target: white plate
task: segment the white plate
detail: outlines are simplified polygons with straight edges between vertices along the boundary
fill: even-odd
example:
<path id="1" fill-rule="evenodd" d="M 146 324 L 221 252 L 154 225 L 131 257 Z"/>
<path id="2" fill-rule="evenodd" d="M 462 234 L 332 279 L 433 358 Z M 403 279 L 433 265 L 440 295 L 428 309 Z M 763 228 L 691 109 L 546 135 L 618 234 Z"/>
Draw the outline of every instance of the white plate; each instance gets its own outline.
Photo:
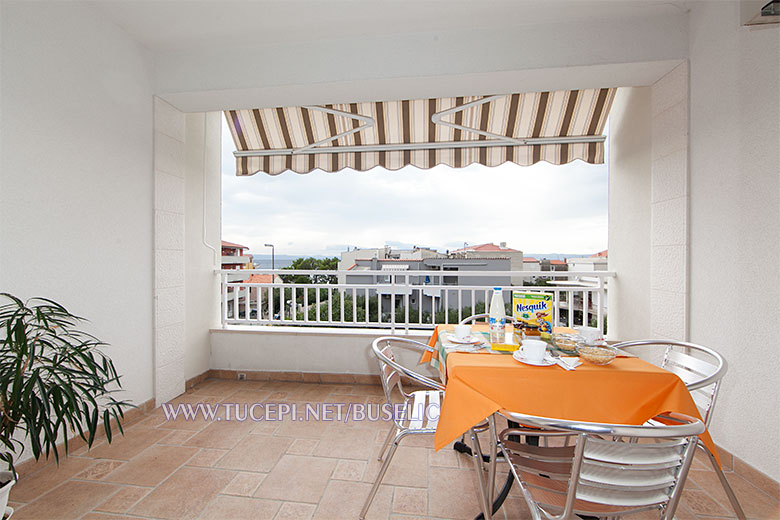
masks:
<path id="1" fill-rule="evenodd" d="M 447 333 L 446 340 L 452 343 L 461 344 L 479 344 L 484 342 L 483 338 L 479 337 L 471 336 L 467 336 L 469 337 L 463 339 L 459 339 L 452 333 Z"/>
<path id="2" fill-rule="evenodd" d="M 515 360 L 528 365 L 537 366 L 548 366 L 557 365 L 554 359 L 547 354 L 541 361 L 533 361 L 526 358 L 520 350 L 513 352 L 513 357 Z"/>

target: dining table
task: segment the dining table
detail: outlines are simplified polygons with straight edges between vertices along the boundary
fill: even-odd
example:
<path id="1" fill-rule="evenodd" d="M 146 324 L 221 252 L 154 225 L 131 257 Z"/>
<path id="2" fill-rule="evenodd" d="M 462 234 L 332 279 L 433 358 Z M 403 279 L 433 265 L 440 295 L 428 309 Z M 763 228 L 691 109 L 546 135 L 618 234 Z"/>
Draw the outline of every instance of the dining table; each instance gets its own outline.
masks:
<path id="1" fill-rule="evenodd" d="M 684 382 L 675 374 L 628 353 L 621 353 L 608 365 L 596 365 L 584 362 L 573 370 L 566 370 L 556 364 L 548 366 L 532 366 L 517 361 L 510 352 L 492 350 L 488 341 L 485 346 L 466 353 L 456 344 L 449 341 L 455 325 L 436 325 L 428 341 L 432 351 L 426 352 L 420 360 L 438 370 L 446 387 L 434 440 L 435 450 L 440 450 L 465 433 L 475 434 L 472 427 L 489 419 L 494 430 L 493 416 L 502 409 L 531 415 L 587 422 L 640 425 L 659 415 L 675 412 L 701 419 L 700 413 Z M 717 459 L 717 448 L 707 431 L 699 438 Z M 473 324 L 472 336 L 488 335 L 488 324 Z M 481 461 L 475 460 L 481 490 L 486 491 L 481 474 Z M 486 499 L 481 503 L 485 518 L 491 518 L 486 504 L 493 502 Z"/>

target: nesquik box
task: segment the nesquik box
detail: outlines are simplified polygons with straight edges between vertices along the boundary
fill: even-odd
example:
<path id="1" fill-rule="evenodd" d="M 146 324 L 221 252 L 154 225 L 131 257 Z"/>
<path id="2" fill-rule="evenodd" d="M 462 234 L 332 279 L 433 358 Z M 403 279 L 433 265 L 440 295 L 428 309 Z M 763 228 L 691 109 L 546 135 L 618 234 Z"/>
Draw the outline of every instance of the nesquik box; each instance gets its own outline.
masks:
<path id="1" fill-rule="evenodd" d="M 513 291 L 512 295 L 513 309 L 513 315 L 515 320 L 522 323 L 533 326 L 537 326 L 540 333 L 543 338 L 549 338 L 552 331 L 553 317 L 553 298 L 552 294 L 532 292 L 517 291 Z"/>

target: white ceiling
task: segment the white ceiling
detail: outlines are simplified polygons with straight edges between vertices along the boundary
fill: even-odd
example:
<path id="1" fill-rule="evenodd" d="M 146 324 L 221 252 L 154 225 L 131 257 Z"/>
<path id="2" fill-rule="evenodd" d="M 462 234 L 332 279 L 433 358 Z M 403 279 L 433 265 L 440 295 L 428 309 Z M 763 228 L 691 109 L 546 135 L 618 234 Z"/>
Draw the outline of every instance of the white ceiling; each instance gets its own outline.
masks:
<path id="1" fill-rule="evenodd" d="M 550 24 L 594 20 L 629 20 L 680 13 L 686 10 L 685 2 L 656 0 L 613 0 L 609 1 L 575 0 L 441 0 L 370 0 L 348 1 L 338 0 L 232 1 L 183 1 L 91 0 L 86 2 L 128 33 L 133 38 L 153 52 L 164 52 L 201 49 L 211 46 L 276 45 L 292 42 L 342 39 L 356 36 L 481 29 L 499 30 L 530 24 Z"/>

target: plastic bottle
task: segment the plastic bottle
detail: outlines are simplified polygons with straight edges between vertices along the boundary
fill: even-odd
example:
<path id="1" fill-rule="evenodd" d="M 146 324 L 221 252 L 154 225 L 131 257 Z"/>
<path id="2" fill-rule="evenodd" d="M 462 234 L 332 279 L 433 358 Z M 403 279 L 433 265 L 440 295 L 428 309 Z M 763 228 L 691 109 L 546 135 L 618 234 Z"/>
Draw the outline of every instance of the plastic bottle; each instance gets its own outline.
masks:
<path id="1" fill-rule="evenodd" d="M 490 342 L 493 343 L 504 343 L 504 339 L 506 318 L 504 303 L 502 295 L 502 291 L 500 287 L 494 287 L 493 294 L 490 305 L 489 318 Z"/>

